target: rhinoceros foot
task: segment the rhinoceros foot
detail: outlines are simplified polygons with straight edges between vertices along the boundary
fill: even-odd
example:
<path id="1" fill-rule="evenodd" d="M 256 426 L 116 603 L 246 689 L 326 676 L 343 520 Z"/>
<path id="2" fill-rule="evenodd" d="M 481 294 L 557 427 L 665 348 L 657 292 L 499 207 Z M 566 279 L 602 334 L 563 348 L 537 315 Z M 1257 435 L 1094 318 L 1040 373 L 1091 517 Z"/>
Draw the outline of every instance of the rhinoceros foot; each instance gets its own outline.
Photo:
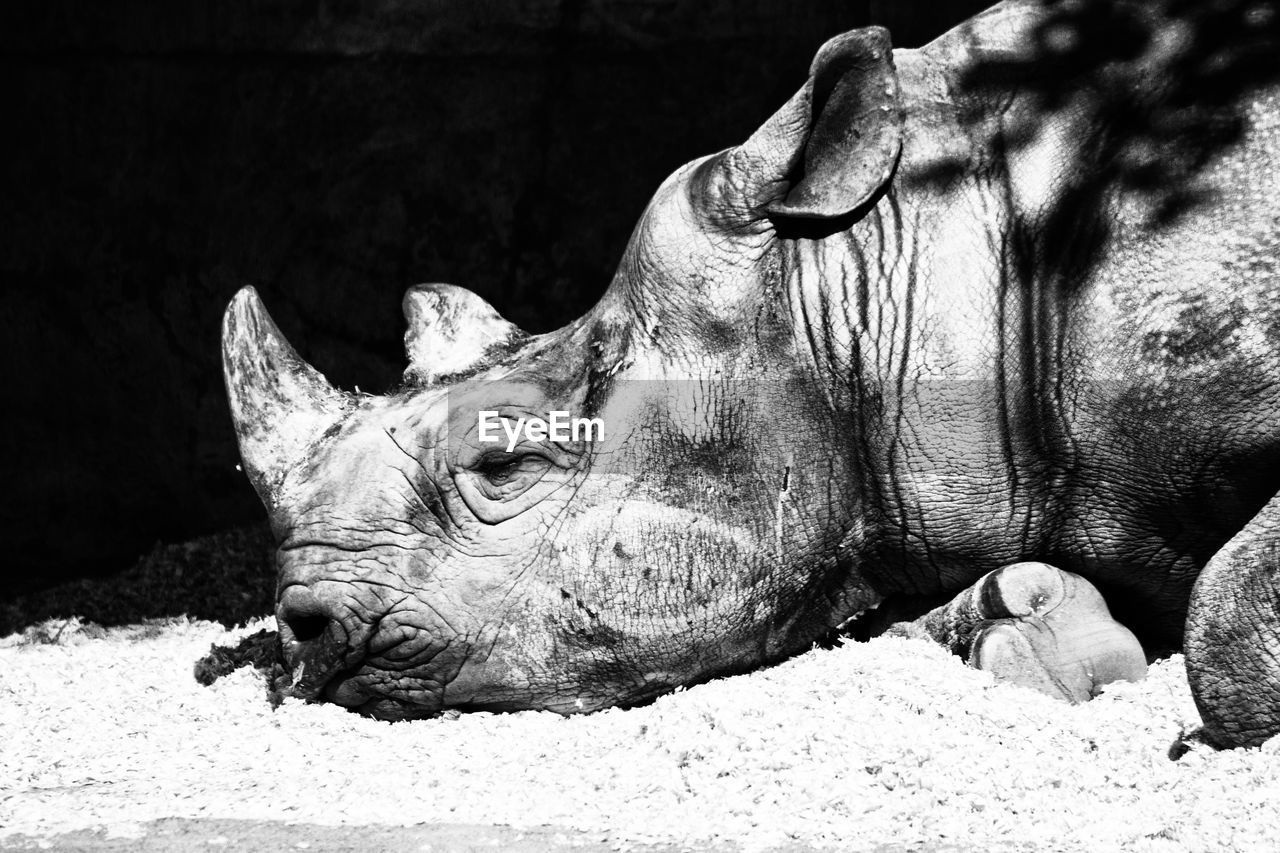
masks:
<path id="1" fill-rule="evenodd" d="M 1280 495 L 1276 496 L 1230 541 L 1210 561 L 1197 580 L 1191 599 L 1185 637 L 1185 650 L 1188 676 L 1204 725 L 1204 739 L 1220 747 L 1256 746 L 1280 733 L 1280 583 Z"/>
<path id="2" fill-rule="evenodd" d="M 1121 680 L 1135 681 L 1145 677 L 1147 665 L 1143 650 L 1133 633 L 1113 619 L 1099 591 L 1082 577 L 1040 562 L 1020 562 L 989 573 L 950 602 L 897 629 L 897 633 L 924 634 L 966 657 L 971 666 L 991 673 L 998 680 L 1027 687 L 1073 703 L 1090 699 L 1106 684 Z"/>

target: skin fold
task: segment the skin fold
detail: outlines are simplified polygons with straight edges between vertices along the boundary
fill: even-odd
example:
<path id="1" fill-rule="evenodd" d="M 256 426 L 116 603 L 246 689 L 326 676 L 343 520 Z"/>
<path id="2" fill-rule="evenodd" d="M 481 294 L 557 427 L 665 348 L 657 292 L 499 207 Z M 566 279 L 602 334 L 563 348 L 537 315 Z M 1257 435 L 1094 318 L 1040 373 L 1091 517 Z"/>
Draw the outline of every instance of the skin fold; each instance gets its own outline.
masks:
<path id="1" fill-rule="evenodd" d="M 251 287 L 234 298 L 223 325 L 225 375 L 245 469 L 267 507 L 279 545 L 281 650 L 294 695 L 327 699 L 387 720 L 430 715 L 444 708 L 585 710 L 641 702 L 676 687 L 782 660 L 886 600 L 948 601 L 1007 564 L 1038 560 L 1069 573 L 1067 587 L 1093 620 L 1076 645 L 1117 634 L 1104 607 L 1147 642 L 1173 647 L 1226 596 L 1244 601 L 1225 625 L 1188 633 L 1188 662 L 1207 723 L 1225 743 L 1251 742 L 1276 728 L 1276 611 L 1249 604 L 1274 595 L 1275 525 L 1264 509 L 1280 489 L 1280 280 L 1276 279 L 1280 185 L 1277 92 L 1259 87 L 1238 98 L 1243 133 L 1201 157 L 1188 185 L 1205 191 L 1173 214 L 1119 170 L 1140 143 L 1166 163 L 1185 155 L 1186 139 L 1141 134 L 1089 100 L 1087 89 L 1047 109 L 1033 82 L 1011 74 L 1047 23 L 1039 3 L 1004 3 L 920 50 L 892 50 L 886 30 L 871 27 L 835 38 L 820 50 L 803 88 L 743 144 L 683 166 L 656 191 L 600 304 L 578 321 L 547 335 L 527 336 L 469 291 L 448 285 L 418 285 L 405 296 L 407 367 L 404 386 L 383 398 L 338 392 L 281 338 Z M 485 445 L 476 436 L 480 411 L 544 418 L 555 409 L 602 420 L 603 440 Z M 1157 72 L 1171 48 L 1157 39 L 1132 64 L 1151 116 L 1172 98 Z M 1263 663 L 1242 661 L 1211 639 L 1245 625 Z M 1245 531 L 1257 543 L 1217 553 Z M 1006 608 L 979 621 L 1013 618 Z"/>

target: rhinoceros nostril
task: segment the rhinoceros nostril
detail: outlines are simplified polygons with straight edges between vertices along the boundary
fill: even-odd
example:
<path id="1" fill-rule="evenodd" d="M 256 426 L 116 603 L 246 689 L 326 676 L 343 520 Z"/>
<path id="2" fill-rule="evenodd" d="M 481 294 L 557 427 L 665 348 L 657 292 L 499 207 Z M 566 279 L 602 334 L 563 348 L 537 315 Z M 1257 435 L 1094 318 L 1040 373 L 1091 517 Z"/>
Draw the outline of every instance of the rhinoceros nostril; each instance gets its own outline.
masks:
<path id="1" fill-rule="evenodd" d="M 312 592 L 304 587 L 294 585 L 286 588 L 280 599 L 278 609 L 278 618 L 298 642 L 307 643 L 318 639 L 325 631 L 331 619 L 327 609 Z"/>
<path id="2" fill-rule="evenodd" d="M 329 621 L 326 617 L 317 615 L 288 615 L 286 619 L 290 629 L 296 640 L 305 643 L 313 640 L 322 635 L 327 626 Z"/>

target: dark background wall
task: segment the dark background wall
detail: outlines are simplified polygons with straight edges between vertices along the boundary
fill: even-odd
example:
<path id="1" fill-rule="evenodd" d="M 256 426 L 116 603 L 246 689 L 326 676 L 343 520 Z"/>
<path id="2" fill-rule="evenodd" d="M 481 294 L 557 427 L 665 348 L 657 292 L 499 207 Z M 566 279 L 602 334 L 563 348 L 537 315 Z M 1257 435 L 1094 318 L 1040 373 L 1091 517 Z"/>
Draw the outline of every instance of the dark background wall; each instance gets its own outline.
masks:
<path id="1" fill-rule="evenodd" d="M 220 376 L 218 328 L 222 309 L 239 285 L 253 282 L 294 346 L 337 384 L 381 392 L 403 368 L 399 299 L 407 285 L 450 280 L 474 289 L 514 322 L 533 332 L 547 331 L 579 315 L 600 296 L 648 194 L 678 164 L 742 140 L 802 83 L 813 52 L 829 36 L 872 21 L 888 24 L 899 46 L 920 44 L 987 3 L 678 0 L 205 0 L 71 2 L 7 3 L 0 14 L 5 156 L 0 157 L 0 358 L 7 415 L 3 416 L 0 599 L 72 578 L 118 573 L 158 541 L 173 542 L 261 519 L 259 502 L 240 473 Z"/>

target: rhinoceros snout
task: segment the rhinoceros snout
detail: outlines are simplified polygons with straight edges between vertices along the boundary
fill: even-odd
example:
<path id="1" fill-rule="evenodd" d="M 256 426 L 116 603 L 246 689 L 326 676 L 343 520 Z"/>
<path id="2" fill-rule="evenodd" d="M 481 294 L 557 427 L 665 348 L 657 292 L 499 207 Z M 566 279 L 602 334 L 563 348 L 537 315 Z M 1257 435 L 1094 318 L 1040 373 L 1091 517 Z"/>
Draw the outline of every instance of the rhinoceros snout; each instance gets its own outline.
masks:
<path id="1" fill-rule="evenodd" d="M 350 667 L 359 656 L 359 650 L 337 616 L 312 590 L 302 585 L 294 584 L 286 587 L 279 596 L 276 612 L 283 662 L 290 676 L 289 693 L 302 698 L 315 698 L 340 670 Z"/>

